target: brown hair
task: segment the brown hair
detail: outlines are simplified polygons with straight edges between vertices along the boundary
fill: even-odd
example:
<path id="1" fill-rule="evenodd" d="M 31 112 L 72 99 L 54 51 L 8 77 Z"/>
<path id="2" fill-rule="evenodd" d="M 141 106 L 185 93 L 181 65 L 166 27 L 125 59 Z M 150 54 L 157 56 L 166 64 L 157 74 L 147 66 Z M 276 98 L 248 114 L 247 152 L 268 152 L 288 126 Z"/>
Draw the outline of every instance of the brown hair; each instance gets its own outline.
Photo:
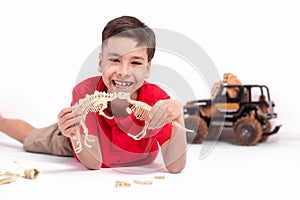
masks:
<path id="1" fill-rule="evenodd" d="M 122 16 L 112 20 L 107 23 L 102 32 L 102 48 L 109 37 L 115 36 L 131 38 L 137 41 L 138 42 L 138 46 L 143 45 L 147 45 L 148 62 L 149 61 L 151 61 L 154 56 L 156 43 L 155 39 L 155 35 L 152 29 L 151 29 L 138 19 L 134 17 L 130 16 Z"/>

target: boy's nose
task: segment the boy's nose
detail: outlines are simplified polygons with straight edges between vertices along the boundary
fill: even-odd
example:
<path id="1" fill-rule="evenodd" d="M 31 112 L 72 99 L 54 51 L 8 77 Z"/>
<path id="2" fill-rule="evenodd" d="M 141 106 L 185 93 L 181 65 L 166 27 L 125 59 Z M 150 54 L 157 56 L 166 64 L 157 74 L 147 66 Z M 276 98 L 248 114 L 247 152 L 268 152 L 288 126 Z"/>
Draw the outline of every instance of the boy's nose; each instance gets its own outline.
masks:
<path id="1" fill-rule="evenodd" d="M 129 74 L 131 70 L 130 66 L 128 64 L 125 64 L 121 65 L 118 69 L 118 73 L 117 71 L 118 75 L 123 76 L 125 76 Z"/>

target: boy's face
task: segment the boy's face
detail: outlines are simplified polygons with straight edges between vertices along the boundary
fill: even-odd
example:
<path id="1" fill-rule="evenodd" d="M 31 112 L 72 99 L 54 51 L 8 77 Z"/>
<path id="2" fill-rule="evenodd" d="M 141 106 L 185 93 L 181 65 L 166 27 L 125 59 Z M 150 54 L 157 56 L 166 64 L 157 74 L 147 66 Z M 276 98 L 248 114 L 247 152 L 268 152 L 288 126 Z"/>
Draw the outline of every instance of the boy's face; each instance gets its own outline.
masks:
<path id="1" fill-rule="evenodd" d="M 136 94 L 137 90 L 143 85 L 145 79 L 149 77 L 150 72 L 151 64 L 148 60 L 147 50 L 147 46 L 137 46 L 137 42 L 133 39 L 122 37 L 111 37 L 103 47 L 103 51 L 99 56 L 99 70 L 102 74 L 102 78 L 107 88 L 107 92 L 127 92 L 132 94 L 132 95 Z"/>

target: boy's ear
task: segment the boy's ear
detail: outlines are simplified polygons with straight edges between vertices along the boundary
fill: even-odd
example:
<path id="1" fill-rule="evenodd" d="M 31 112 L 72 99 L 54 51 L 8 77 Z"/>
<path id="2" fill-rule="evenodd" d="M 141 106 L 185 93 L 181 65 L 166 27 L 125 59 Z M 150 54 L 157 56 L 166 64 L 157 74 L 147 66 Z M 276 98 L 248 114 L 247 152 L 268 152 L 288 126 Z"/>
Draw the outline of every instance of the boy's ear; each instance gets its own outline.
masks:
<path id="1" fill-rule="evenodd" d="M 99 56 L 97 57 L 99 57 L 98 70 L 101 74 L 103 71 L 102 60 L 103 62 L 103 57 L 102 53 L 99 53 Z"/>
<path id="2" fill-rule="evenodd" d="M 150 76 L 151 66 L 151 62 L 150 60 L 147 64 L 147 69 L 145 77 L 147 80 Z"/>

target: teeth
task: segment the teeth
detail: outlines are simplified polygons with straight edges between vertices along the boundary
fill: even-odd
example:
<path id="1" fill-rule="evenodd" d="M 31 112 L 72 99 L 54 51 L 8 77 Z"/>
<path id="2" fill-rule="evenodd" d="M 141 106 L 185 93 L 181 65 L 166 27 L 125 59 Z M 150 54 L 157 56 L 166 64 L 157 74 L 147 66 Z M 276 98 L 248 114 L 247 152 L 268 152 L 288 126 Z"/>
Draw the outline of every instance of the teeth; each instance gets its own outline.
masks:
<path id="1" fill-rule="evenodd" d="M 116 86 L 119 87 L 127 87 L 131 85 L 131 84 L 132 83 L 128 82 L 114 81 Z"/>

